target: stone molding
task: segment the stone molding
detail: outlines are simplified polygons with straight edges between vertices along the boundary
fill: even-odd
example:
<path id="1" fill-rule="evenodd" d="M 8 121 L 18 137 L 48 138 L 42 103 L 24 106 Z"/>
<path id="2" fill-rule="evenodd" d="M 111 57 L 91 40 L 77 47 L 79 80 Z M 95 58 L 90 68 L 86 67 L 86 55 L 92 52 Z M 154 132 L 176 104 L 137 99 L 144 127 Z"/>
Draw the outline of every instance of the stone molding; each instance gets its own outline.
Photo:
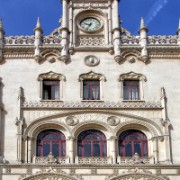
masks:
<path id="1" fill-rule="evenodd" d="M 96 73 L 92 71 L 88 72 L 90 73 L 85 73 L 80 75 L 79 77 L 79 81 L 88 80 L 101 80 L 106 81 L 106 79 L 104 75 Z"/>
<path id="2" fill-rule="evenodd" d="M 47 102 L 31 101 L 27 102 L 26 100 L 21 108 L 26 108 L 28 109 L 33 108 L 31 109 L 41 108 L 46 108 L 50 109 L 59 108 L 75 109 L 88 108 L 102 108 L 121 109 L 134 109 L 132 108 L 139 109 L 162 109 L 162 106 L 160 102 L 143 102 L 139 101 L 127 102 L 121 102 L 117 103 L 111 102 L 55 102 L 51 101 Z"/>
<path id="3" fill-rule="evenodd" d="M 121 74 L 119 77 L 119 81 L 130 80 L 142 80 L 146 82 L 147 80 L 146 76 L 145 75 L 136 73 L 131 71 L 132 72 Z"/>
<path id="4" fill-rule="evenodd" d="M 38 76 L 38 80 L 40 81 L 48 79 L 49 80 L 59 80 L 62 81 L 60 80 L 66 81 L 66 77 L 64 75 L 56 73 L 52 71 L 49 71 L 49 72 L 41 74 Z"/>

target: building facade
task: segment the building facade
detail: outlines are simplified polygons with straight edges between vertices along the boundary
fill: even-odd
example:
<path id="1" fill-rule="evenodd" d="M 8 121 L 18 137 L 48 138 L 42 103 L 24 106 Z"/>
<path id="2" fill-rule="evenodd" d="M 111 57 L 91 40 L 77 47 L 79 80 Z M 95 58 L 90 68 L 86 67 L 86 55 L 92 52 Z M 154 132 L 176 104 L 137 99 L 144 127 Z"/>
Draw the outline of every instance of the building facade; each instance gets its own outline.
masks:
<path id="1" fill-rule="evenodd" d="M 38 19 L 33 36 L 5 36 L 1 21 L 0 26 L 0 75 L 1 79 L 0 92 L 1 101 L 0 112 L 0 172 L 2 180 L 33 180 L 37 179 L 46 180 L 93 180 L 97 179 L 102 180 L 180 180 L 180 135 L 179 131 L 180 125 L 179 121 L 180 103 L 180 25 L 176 35 L 170 36 L 148 36 L 148 31 L 142 18 L 138 36 L 132 36 L 127 30 L 120 26 L 117 0 L 104 0 L 84 2 L 80 0 L 62 0 L 63 12 L 60 27 L 56 29 L 48 36 L 43 36 L 43 30 Z"/>

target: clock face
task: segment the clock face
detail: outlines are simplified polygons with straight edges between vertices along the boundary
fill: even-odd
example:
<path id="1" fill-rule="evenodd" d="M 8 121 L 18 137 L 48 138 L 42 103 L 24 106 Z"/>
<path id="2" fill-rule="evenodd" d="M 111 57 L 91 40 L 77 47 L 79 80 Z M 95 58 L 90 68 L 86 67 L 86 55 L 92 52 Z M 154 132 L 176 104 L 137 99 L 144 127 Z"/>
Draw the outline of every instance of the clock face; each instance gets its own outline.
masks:
<path id="1" fill-rule="evenodd" d="M 80 21 L 80 27 L 84 30 L 89 31 L 93 31 L 98 30 L 101 26 L 101 25 L 100 21 L 95 18 L 91 17 L 88 17 Z"/>

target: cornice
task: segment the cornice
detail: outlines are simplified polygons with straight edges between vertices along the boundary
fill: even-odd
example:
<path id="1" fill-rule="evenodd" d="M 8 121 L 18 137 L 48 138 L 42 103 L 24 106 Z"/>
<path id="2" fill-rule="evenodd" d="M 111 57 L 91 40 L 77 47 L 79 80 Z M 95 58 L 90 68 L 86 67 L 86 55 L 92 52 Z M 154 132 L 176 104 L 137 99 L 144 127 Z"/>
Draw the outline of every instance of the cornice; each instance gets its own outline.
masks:
<path id="1" fill-rule="evenodd" d="M 22 164 L 17 163 L 13 163 L 11 164 L 0 164 L 0 167 L 3 168 L 38 168 L 46 168 L 50 167 L 55 168 L 62 168 L 78 169 L 76 168 L 83 169 L 88 169 L 86 168 L 92 169 L 96 168 L 101 169 L 105 169 L 109 168 L 114 169 L 134 168 L 136 167 L 146 169 L 166 169 L 166 168 L 171 169 L 180 168 L 180 164 L 133 164 L 135 165 L 129 164 L 122 164 L 124 165 L 118 164 L 83 164 L 55 164 L 51 165 L 47 164 L 42 164 L 24 163 L 20 163 Z"/>

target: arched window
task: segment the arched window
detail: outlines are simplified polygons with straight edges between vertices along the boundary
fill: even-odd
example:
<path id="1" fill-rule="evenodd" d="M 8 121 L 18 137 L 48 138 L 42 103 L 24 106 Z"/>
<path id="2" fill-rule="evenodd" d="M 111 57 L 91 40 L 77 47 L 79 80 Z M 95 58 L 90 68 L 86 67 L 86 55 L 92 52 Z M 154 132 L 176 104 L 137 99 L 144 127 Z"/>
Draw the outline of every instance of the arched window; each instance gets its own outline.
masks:
<path id="1" fill-rule="evenodd" d="M 67 154 L 65 153 L 66 149 L 65 144 L 66 143 L 64 134 L 57 130 L 53 130 L 51 129 L 49 130 L 45 130 L 39 133 L 39 135 L 37 137 L 37 156 L 47 156 L 51 153 L 50 152 L 56 157 L 63 157 Z"/>
<path id="2" fill-rule="evenodd" d="M 105 136 L 103 133 L 97 130 L 94 130 L 90 129 L 92 130 L 87 130 L 80 133 L 78 137 L 78 156 L 81 157 L 106 157 L 107 153 L 106 137 Z"/>
<path id="3" fill-rule="evenodd" d="M 120 134 L 119 139 L 119 155 L 122 157 L 130 157 L 134 155 L 137 152 L 140 157 L 147 157 L 148 155 L 148 144 L 146 135 L 140 131 L 136 130 L 127 130 Z"/>

